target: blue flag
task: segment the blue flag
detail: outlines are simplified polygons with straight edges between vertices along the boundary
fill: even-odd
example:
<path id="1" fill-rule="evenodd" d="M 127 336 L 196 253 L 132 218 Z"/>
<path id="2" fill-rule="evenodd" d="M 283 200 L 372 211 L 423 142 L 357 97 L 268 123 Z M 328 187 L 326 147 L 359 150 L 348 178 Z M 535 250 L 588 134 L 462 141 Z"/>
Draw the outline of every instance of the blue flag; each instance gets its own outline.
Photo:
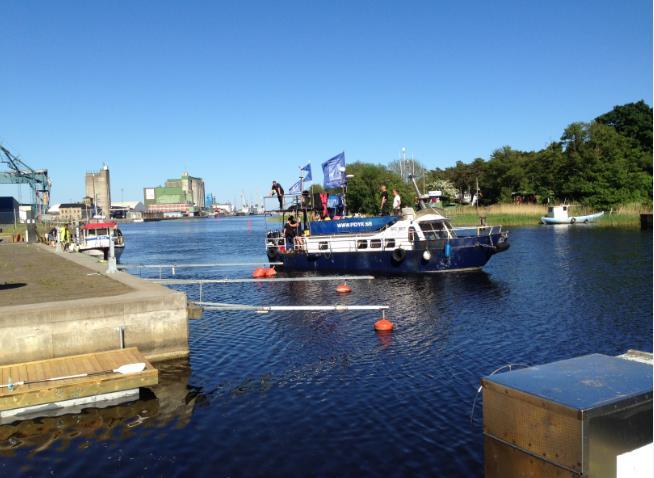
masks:
<path id="1" fill-rule="evenodd" d="M 344 153 L 341 153 L 323 163 L 322 164 L 324 179 L 323 185 L 325 189 L 341 187 L 345 184 L 345 173 L 340 169 L 345 167 L 345 158 Z"/>
<path id="2" fill-rule="evenodd" d="M 301 180 L 298 180 L 297 182 L 290 187 L 288 193 L 291 194 L 300 194 L 301 192 Z"/>
<path id="3" fill-rule="evenodd" d="M 305 173 L 304 178 L 305 181 L 310 181 L 312 180 L 312 176 L 311 165 L 309 162 L 307 165 L 301 168 L 301 171 Z"/>

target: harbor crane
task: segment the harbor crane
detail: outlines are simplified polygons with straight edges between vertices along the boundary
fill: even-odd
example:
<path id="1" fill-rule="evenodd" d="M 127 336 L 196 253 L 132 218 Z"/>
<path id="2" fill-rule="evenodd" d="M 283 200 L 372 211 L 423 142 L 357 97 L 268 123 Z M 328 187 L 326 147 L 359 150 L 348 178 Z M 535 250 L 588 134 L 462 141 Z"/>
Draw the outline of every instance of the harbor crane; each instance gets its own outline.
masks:
<path id="1" fill-rule="evenodd" d="M 40 220 L 42 215 L 46 213 L 49 207 L 50 193 L 52 184 L 46 169 L 35 170 L 26 164 L 20 159 L 14 155 L 4 146 L 0 145 L 0 164 L 8 164 L 9 171 L 0 171 L 0 184 L 28 184 L 32 190 L 32 212 L 33 216 Z"/>

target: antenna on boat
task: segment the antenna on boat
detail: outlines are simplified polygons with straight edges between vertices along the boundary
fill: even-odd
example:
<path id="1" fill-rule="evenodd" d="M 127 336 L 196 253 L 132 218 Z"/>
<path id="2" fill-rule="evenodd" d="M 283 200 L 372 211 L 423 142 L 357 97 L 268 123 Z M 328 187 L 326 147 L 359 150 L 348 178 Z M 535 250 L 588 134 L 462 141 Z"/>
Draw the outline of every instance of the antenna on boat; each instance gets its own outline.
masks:
<path id="1" fill-rule="evenodd" d="M 421 210 L 426 208 L 427 207 L 422 197 L 422 194 L 416 182 L 415 177 L 412 173 L 408 176 L 412 183 L 417 194 L 418 199 L 420 207 Z"/>

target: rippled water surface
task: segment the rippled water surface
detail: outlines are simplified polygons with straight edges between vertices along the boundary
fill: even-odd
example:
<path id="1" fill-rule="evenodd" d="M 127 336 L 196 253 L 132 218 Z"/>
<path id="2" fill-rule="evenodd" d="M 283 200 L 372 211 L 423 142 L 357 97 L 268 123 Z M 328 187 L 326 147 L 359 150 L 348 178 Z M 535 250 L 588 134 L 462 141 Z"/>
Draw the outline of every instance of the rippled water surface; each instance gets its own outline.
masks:
<path id="1" fill-rule="evenodd" d="M 295 312 L 291 313 L 206 312 L 201 320 L 190 321 L 190 360 L 159 364 L 161 384 L 132 404 L 0 426 L 0 475 L 116 476 L 479 476 L 483 471 L 481 412 L 478 404 L 471 423 L 471 409 L 480 377 L 507 363 L 539 364 L 589 353 L 619 354 L 630 348 L 652 351 L 652 235 L 635 230 L 546 226 L 511 230 L 511 249 L 493 258 L 483 272 L 449 273 L 426 277 L 380 277 L 372 281 L 351 281 L 352 295 L 336 296 L 332 282 L 218 284 L 203 287 L 203 300 L 248 304 L 390 304 L 390 317 L 398 328 L 390 335 L 377 335 L 372 328 L 380 313 Z M 125 263 L 190 263 L 263 261 L 265 223 L 262 217 L 191 220 L 123 225 L 127 246 L 121 261 Z M 177 278 L 249 277 L 253 268 L 177 269 Z M 198 286 L 175 286 L 197 300 Z M 143 276 L 159 276 L 159 270 L 142 270 Z"/>

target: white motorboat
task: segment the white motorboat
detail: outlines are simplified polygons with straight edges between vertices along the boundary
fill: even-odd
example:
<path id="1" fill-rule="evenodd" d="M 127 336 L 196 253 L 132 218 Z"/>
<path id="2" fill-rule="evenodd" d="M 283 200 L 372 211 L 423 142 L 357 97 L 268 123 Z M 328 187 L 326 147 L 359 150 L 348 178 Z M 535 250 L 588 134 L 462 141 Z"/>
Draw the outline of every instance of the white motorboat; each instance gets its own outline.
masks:
<path id="1" fill-rule="evenodd" d="M 95 223 L 88 223 L 80 226 L 77 247 L 80 252 L 105 259 L 108 259 L 109 255 L 111 240 L 114 244 L 114 255 L 118 261 L 125 247 L 124 236 L 118 227 L 116 222 L 97 222 Z"/>
<path id="2" fill-rule="evenodd" d="M 580 223 L 587 224 L 593 222 L 600 217 L 604 215 L 604 211 L 588 215 L 576 216 L 569 216 L 569 208 L 573 206 L 567 204 L 548 207 L 548 212 L 547 216 L 541 217 L 541 222 L 544 224 L 556 225 L 557 224 L 573 224 Z"/>

